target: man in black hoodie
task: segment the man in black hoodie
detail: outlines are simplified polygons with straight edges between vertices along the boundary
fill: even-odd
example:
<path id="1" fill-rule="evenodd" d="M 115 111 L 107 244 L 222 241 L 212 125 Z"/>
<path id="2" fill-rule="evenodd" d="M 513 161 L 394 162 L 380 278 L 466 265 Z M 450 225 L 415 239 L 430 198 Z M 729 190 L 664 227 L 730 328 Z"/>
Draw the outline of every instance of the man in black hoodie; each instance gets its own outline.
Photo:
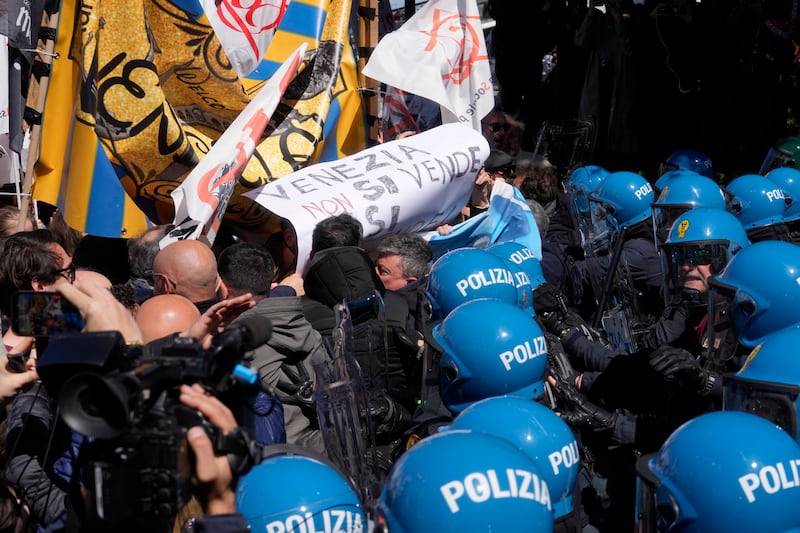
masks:
<path id="1" fill-rule="evenodd" d="M 365 385 L 371 399 L 380 398 L 381 405 L 374 414 L 379 433 L 394 434 L 397 425 L 403 425 L 417 396 L 412 389 L 419 383 L 412 383 L 410 369 L 416 361 L 416 344 L 407 332 L 412 315 L 405 298 L 391 291 L 386 291 L 369 256 L 360 246 L 363 234 L 362 224 L 348 213 L 324 219 L 316 226 L 312 235 L 311 261 L 304 277 L 303 309 L 309 321 L 323 336 L 330 338 L 336 326 L 335 306 L 344 302 L 354 303 L 377 293 L 382 301 L 385 310 L 386 348 L 367 346 L 366 335 L 356 335 L 355 355 L 361 367 Z M 388 408 L 390 420 L 382 420 L 386 395 L 393 401 Z M 372 325 L 383 327 L 374 318 L 370 320 Z"/>

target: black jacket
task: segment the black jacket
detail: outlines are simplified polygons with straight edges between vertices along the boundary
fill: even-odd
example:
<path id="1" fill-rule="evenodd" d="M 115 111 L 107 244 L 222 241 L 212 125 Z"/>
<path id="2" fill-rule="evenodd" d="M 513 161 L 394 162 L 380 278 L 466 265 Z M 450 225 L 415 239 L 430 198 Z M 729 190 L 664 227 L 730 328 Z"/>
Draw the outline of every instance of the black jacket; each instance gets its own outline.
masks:
<path id="1" fill-rule="evenodd" d="M 377 290 L 382 297 L 385 309 L 388 353 L 387 357 L 375 357 L 374 352 L 364 345 L 365 339 L 361 334 L 357 337 L 355 350 L 368 387 L 386 390 L 401 403 L 406 404 L 409 387 L 417 384 L 410 383 L 410 368 L 416 361 L 416 347 L 408 344 L 407 339 L 413 339 L 413 313 L 404 297 L 391 291 L 386 291 L 376 272 L 372 261 L 363 249 L 355 247 L 336 247 L 316 253 L 305 277 L 304 286 L 306 295 L 303 301 L 303 308 L 307 318 L 314 328 L 330 339 L 336 324 L 335 306 L 345 301 L 352 302 Z"/>

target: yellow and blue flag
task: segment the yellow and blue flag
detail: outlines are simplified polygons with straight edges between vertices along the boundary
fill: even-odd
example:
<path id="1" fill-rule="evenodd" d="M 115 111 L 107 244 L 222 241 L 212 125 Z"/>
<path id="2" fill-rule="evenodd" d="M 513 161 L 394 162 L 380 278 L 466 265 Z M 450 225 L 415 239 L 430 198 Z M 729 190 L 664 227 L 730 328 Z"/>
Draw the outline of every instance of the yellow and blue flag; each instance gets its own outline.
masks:
<path id="1" fill-rule="evenodd" d="M 107 236 L 133 236 L 151 223 L 171 222 L 175 211 L 170 193 L 182 182 L 275 70 L 303 41 L 310 44 L 302 68 L 286 92 L 233 193 L 225 220 L 251 230 L 260 230 L 270 220 L 270 212 L 240 194 L 317 161 L 335 159 L 366 147 L 365 125 L 348 28 L 351 0 L 292 0 L 261 64 L 246 78 L 238 78 L 196 0 L 100 0 L 81 4 L 75 19 L 62 18 L 55 48 L 60 57 L 55 61 L 44 113 L 41 153 L 36 167 L 34 197 L 60 206 L 69 225 L 92 234 Z M 61 13 L 73 13 L 77 0 L 64 0 Z"/>

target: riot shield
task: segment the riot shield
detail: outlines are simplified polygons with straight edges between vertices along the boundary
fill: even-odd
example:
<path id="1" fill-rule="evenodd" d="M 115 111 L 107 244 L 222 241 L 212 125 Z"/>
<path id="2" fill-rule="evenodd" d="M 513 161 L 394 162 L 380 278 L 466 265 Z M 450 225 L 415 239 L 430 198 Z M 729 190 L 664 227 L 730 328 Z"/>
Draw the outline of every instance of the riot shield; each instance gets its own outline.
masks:
<path id="1" fill-rule="evenodd" d="M 374 295 L 370 295 L 364 300 L 336 305 L 337 326 L 332 335 L 331 357 L 316 353 L 312 359 L 315 371 L 314 396 L 320 427 L 328 456 L 353 482 L 367 509 L 373 509 L 381 490 L 382 476 L 379 466 L 372 423 L 369 413 L 369 396 L 355 352 L 356 339 L 359 334 L 369 343 L 373 342 L 372 335 L 364 332 L 364 320 L 369 316 L 380 315 L 384 305 L 377 290 Z"/>
<path id="2" fill-rule="evenodd" d="M 630 270 L 622 252 L 627 228 L 622 228 L 616 237 L 608 268 L 603 275 L 598 274 L 590 275 L 590 282 L 594 291 L 598 296 L 598 308 L 592 322 L 594 328 L 603 327 L 610 345 L 631 354 L 641 348 L 639 338 L 647 333 L 651 324 L 659 317 L 648 315 L 641 300 L 644 296 L 634 285 Z"/>
<path id="3" fill-rule="evenodd" d="M 549 161 L 556 167 L 559 178 L 563 180 L 574 168 L 591 163 L 596 135 L 595 127 L 592 121 L 572 119 L 545 121 L 540 128 L 537 137 L 534 153 Z"/>

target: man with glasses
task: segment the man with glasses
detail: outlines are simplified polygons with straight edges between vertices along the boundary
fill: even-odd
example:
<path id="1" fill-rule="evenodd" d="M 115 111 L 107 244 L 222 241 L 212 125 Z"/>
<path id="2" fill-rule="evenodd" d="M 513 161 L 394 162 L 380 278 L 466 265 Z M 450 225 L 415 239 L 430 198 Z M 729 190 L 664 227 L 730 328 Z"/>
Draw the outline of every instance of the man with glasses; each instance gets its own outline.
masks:
<path id="1" fill-rule="evenodd" d="M 569 423 L 592 433 L 585 438 L 596 458 L 595 470 L 606 485 L 612 503 L 607 518 L 612 526 L 609 530 L 621 530 L 633 515 L 634 453 L 655 452 L 670 433 L 684 422 L 704 412 L 721 408 L 721 379 L 712 362 L 707 361 L 709 310 L 709 282 L 712 276 L 720 273 L 738 252 L 750 244 L 743 227 L 733 215 L 722 209 L 698 208 L 688 211 L 676 219 L 661 250 L 665 300 L 670 303 L 678 299 L 686 304 L 686 313 L 676 317 L 664 317 L 651 328 L 652 347 L 629 355 L 607 354 L 608 365 L 600 372 L 575 372 L 565 355 L 554 354 L 557 362 L 553 367 L 554 383 L 561 392 L 561 415 Z M 575 346 L 571 338 L 579 338 L 577 333 L 562 335 L 565 345 Z M 586 341 L 598 353 L 604 349 L 600 344 Z M 577 366 L 583 358 L 572 357 Z M 597 432 L 605 436 L 598 440 Z"/>
<path id="2" fill-rule="evenodd" d="M 28 232 L 21 232 L 8 237 L 3 246 L 0 256 L 0 309 L 9 317 L 11 298 L 14 292 L 21 290 L 51 291 L 56 284 L 65 282 L 72 283 L 75 279 L 75 269 L 68 254 L 48 230 L 35 230 Z"/>
<path id="3" fill-rule="evenodd" d="M 74 452 L 70 432 L 53 413 L 53 401 L 39 383 L 15 397 L 9 408 L 9 425 L 17 428 L 9 442 L 22 438 L 25 444 L 9 446 L 9 450 L 17 450 L 5 466 L 6 481 L 16 484 L 17 494 L 22 494 L 34 520 L 40 525 L 55 522 L 65 511 L 68 483 L 64 459 Z M 76 270 L 68 254 L 49 230 L 35 230 L 10 235 L 2 246 L 0 257 L 0 308 L 6 317 L 10 316 L 13 293 L 21 290 L 36 291 L 53 291 L 57 285 L 75 282 Z M 8 330 L 3 336 L 4 344 L 13 346 L 30 343 L 30 339 L 21 339 Z M 36 338 L 37 352 L 40 356 L 44 348 L 44 338 Z"/>
<path id="4" fill-rule="evenodd" d="M 498 107 L 496 107 L 482 119 L 482 132 L 487 141 L 492 149 L 503 149 L 506 144 L 506 136 L 511 126 L 507 121 L 504 112 Z"/>

